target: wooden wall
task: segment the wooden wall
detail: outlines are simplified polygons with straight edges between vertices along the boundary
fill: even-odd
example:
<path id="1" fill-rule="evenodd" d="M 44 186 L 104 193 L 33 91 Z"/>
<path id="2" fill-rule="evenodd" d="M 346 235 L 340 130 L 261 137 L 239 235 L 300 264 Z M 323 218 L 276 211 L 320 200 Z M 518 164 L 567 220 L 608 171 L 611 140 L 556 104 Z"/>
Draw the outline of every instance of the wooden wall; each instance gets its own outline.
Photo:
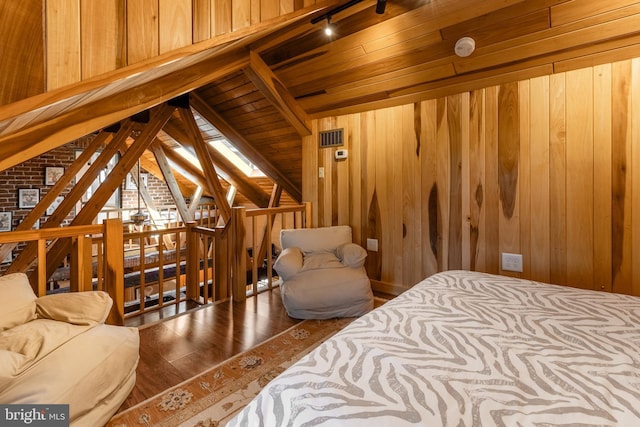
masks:
<path id="1" fill-rule="evenodd" d="M 0 50 L 3 60 L 0 66 L 0 106 L 5 104 L 71 84 L 151 58 L 173 50 L 280 16 L 284 15 L 314 4 L 314 0 L 47 0 L 26 0 L 22 1 L 5 1 L 0 4 Z"/>
<path id="2" fill-rule="evenodd" d="M 367 269 L 371 278 L 399 291 L 438 271 L 459 268 L 518 276 L 579 287 L 640 295 L 640 58 L 532 79 L 393 108 L 315 120 L 313 136 L 305 138 L 303 148 L 304 199 L 313 202 L 316 225 L 352 224 L 356 240 L 366 246 L 366 238 L 378 238 L 379 252 L 369 252 Z M 334 148 L 318 148 L 318 131 L 344 127 L 348 160 L 334 161 Z M 524 270 L 521 275 L 501 271 L 501 252 L 523 254 Z M 324 168 L 324 179 L 318 176 L 319 168 Z"/>

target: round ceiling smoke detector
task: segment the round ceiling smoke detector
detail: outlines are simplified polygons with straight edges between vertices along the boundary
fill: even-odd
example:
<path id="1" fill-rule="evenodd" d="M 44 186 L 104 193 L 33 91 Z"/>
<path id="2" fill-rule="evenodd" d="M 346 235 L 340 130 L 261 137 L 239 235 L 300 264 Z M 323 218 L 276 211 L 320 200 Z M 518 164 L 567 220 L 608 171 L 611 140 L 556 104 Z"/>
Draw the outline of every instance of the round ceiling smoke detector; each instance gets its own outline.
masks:
<path id="1" fill-rule="evenodd" d="M 475 40 L 470 37 L 463 37 L 458 40 L 455 45 L 455 54 L 460 57 L 467 57 L 473 53 L 475 49 Z"/>

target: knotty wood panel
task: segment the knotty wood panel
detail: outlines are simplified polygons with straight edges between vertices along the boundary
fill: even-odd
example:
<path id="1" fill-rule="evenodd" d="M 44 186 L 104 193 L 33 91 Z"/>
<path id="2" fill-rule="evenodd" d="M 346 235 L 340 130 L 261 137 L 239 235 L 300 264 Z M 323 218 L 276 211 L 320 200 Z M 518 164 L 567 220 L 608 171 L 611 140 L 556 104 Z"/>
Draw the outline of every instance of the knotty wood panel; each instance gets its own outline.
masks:
<path id="1" fill-rule="evenodd" d="M 362 230 L 362 237 L 379 238 L 379 253 L 369 252 L 367 270 L 377 286 L 398 289 L 408 288 L 418 280 L 437 271 L 461 267 L 503 274 L 513 274 L 500 269 L 500 253 L 506 251 L 523 254 L 523 277 L 579 287 L 640 295 L 640 210 L 640 122 L 631 113 L 640 107 L 640 60 L 636 59 L 506 84 L 408 105 L 331 118 L 318 127 L 314 119 L 312 136 L 304 139 L 315 143 L 318 129 L 344 125 L 350 149 L 359 146 L 359 156 L 349 157 L 350 180 L 360 176 L 360 185 L 346 184 L 341 173 L 330 173 L 332 181 L 318 179 L 315 166 L 304 167 L 305 196 L 322 212 L 341 212 L 347 202 L 350 210 L 364 213 L 359 217 L 350 215 L 351 226 Z M 325 168 L 336 166 L 324 150 L 307 146 L 304 155 L 323 158 Z M 309 179 L 318 182 L 323 189 L 314 194 Z M 336 197 L 327 196 L 334 191 L 345 192 Z"/>
<path id="2" fill-rule="evenodd" d="M 44 37 L 42 26 L 43 2 L 36 0 L 29 0 L 18 2 L 0 2 L 0 28 L 10 29 L 10 31 L 0 31 L 0 79 L 0 105 L 9 103 L 42 92 L 45 85 L 45 77 L 43 43 Z"/>
<path id="3" fill-rule="evenodd" d="M 613 102 L 612 107 L 612 247 L 612 284 L 614 292 L 630 292 L 632 276 L 632 246 L 631 235 L 632 225 L 631 221 L 632 207 L 632 182 L 631 157 L 632 153 L 631 128 L 631 114 L 633 110 L 631 103 L 631 90 L 632 68 L 630 60 L 613 64 L 612 73 Z"/>
<path id="4" fill-rule="evenodd" d="M 510 83 L 500 87 L 498 93 L 498 186 L 500 203 L 499 220 L 500 237 L 499 242 L 499 252 L 516 253 L 520 247 L 519 199 L 518 184 L 519 173 L 520 137 L 518 83 Z M 508 275 L 519 276 L 509 271 Z"/>

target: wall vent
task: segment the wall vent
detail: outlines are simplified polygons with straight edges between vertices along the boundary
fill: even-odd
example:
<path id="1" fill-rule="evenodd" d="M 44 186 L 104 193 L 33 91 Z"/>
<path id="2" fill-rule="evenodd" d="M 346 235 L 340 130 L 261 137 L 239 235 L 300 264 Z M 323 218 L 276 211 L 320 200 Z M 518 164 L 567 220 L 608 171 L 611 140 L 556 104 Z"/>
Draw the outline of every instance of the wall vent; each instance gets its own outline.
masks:
<path id="1" fill-rule="evenodd" d="M 320 148 L 335 147 L 344 145 L 343 138 L 343 129 L 343 128 L 326 131 L 319 131 L 319 144 Z"/>

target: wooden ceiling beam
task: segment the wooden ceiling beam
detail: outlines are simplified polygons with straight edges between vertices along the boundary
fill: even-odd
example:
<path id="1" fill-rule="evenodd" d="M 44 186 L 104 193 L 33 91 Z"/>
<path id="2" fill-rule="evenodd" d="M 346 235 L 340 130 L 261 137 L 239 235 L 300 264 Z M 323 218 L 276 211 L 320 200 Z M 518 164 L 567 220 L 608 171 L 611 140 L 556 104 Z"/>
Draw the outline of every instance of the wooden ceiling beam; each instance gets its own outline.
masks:
<path id="1" fill-rule="evenodd" d="M 195 44 L 86 80 L 72 86 L 58 89 L 6 105 L 0 106 L 0 171 L 8 168 L 144 110 L 196 89 L 247 66 L 248 62 L 247 47 L 269 34 L 303 21 L 324 8 L 332 2 L 321 2 L 315 5 Z"/>
<path id="2" fill-rule="evenodd" d="M 244 69 L 246 75 L 262 93 L 275 107 L 280 112 L 290 125 L 294 127 L 298 132 L 300 136 L 306 136 L 311 134 L 311 125 L 308 116 L 278 78 L 269 67 L 255 51 L 250 51 L 249 56 L 249 66 Z"/>
<path id="3" fill-rule="evenodd" d="M 186 178 L 194 182 L 197 186 L 206 187 L 206 181 L 203 172 L 190 162 L 172 149 L 163 144 L 165 149 L 164 151 L 167 158 L 174 169 Z"/>
<path id="4" fill-rule="evenodd" d="M 84 205 L 69 225 L 82 225 L 91 224 L 94 219 L 117 188 L 119 188 L 140 157 L 153 141 L 168 119 L 175 108 L 165 103 L 153 110 L 150 122 L 146 125 L 141 133 L 126 151 L 95 193 Z M 55 270 L 62 260 L 70 251 L 71 242 L 66 239 L 60 240 L 53 244 L 47 255 L 47 275 L 50 276 Z"/>
<path id="5" fill-rule="evenodd" d="M 295 186 L 291 180 L 277 167 L 273 164 L 223 118 L 196 93 L 191 93 L 191 104 L 202 117 L 208 121 L 217 129 L 264 173 L 281 186 L 292 198 L 298 202 L 302 200 L 301 190 Z"/>
<path id="6" fill-rule="evenodd" d="M 73 98 L 70 103 L 63 102 L 61 109 L 56 111 L 57 115 L 49 116 L 54 106 L 46 109 L 46 117 L 40 119 L 35 111 L 33 120 L 39 123 L 14 131 L 0 131 L 0 171 L 9 168 L 80 137 L 163 102 L 202 86 L 221 76 L 248 65 L 246 51 L 235 51 L 225 55 L 215 56 L 203 61 L 155 78 L 147 77 L 147 81 L 137 86 L 122 90 L 117 84 L 107 85 L 100 94 L 107 93 L 111 94 L 107 99 L 101 98 L 96 100 L 96 95 L 92 92 L 79 95 Z M 163 73 L 162 68 L 153 73 Z"/>
<path id="7" fill-rule="evenodd" d="M 196 154 L 204 173 L 205 180 L 209 189 L 213 194 L 218 208 L 225 223 L 229 221 L 231 217 L 231 208 L 226 198 L 215 166 L 206 147 L 206 143 L 203 139 L 191 109 L 183 108 L 178 108 L 179 113 L 188 133 L 191 137 Z"/>
<path id="8" fill-rule="evenodd" d="M 187 204 L 184 197 L 181 192 L 177 181 L 170 165 L 169 161 L 161 144 L 156 141 L 151 146 L 151 150 L 155 157 L 157 164 L 161 171 L 165 181 L 175 203 L 177 210 L 184 222 L 193 220 L 193 218 L 189 217 Z"/>

